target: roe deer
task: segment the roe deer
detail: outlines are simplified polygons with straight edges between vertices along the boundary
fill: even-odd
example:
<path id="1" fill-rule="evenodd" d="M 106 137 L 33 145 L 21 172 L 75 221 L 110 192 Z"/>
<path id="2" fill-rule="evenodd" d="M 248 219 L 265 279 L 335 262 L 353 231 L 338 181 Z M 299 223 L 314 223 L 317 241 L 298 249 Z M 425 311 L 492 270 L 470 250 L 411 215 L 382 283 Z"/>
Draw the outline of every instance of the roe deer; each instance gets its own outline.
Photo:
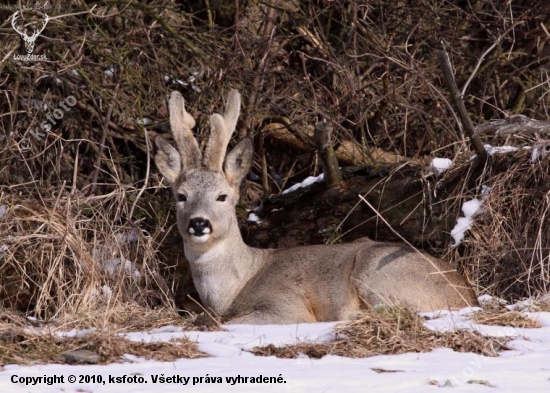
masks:
<path id="1" fill-rule="evenodd" d="M 249 247 L 242 240 L 235 211 L 239 196 L 239 186 L 252 164 L 253 148 L 250 138 L 243 139 L 226 155 L 228 144 L 236 125 L 240 110 L 240 95 L 235 89 L 229 93 L 225 115 L 214 114 L 210 117 L 211 133 L 203 153 L 191 131 L 195 124 L 194 118 L 185 111 L 183 99 L 179 92 L 172 92 L 169 102 L 170 124 L 177 150 L 161 136 L 155 138 L 156 147 L 155 162 L 160 172 L 170 184 L 177 202 L 177 221 L 184 245 L 185 256 L 190 264 L 193 281 L 204 305 L 229 323 L 256 324 L 282 324 L 351 319 L 361 309 L 388 302 L 411 306 L 420 311 L 458 308 L 478 304 L 473 291 L 462 277 L 448 263 L 421 253 L 403 244 L 382 243 L 366 239 L 344 244 L 306 246 L 286 249 L 260 249 Z"/>

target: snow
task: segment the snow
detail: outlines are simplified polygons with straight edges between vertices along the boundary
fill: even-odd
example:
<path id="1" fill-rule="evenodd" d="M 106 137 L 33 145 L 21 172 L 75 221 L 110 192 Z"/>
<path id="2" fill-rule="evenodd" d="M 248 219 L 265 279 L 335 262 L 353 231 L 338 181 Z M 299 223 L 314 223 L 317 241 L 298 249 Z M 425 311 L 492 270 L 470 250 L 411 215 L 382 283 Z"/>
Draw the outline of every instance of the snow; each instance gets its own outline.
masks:
<path id="1" fill-rule="evenodd" d="M 247 217 L 247 221 L 250 222 L 261 223 L 261 218 L 254 213 L 252 212 L 250 213 L 249 213 Z"/>
<path id="2" fill-rule="evenodd" d="M 497 340 L 501 337 L 514 337 L 507 345 L 510 349 L 493 358 L 470 353 L 460 353 L 443 348 L 426 353 L 410 353 L 354 359 L 328 355 L 320 359 L 313 359 L 303 356 L 293 359 L 255 356 L 245 350 L 258 345 L 282 345 L 308 341 L 325 342 L 333 339 L 335 323 L 260 326 L 238 325 L 225 326 L 226 331 L 210 332 L 183 332 L 180 327 L 167 326 L 146 332 L 125 333 L 130 340 L 152 342 L 184 337 L 197 341 L 201 350 L 212 357 L 197 359 L 181 359 L 171 362 L 152 361 L 129 355 L 124 356 L 124 363 L 104 365 L 62 365 L 56 364 L 27 366 L 9 365 L 0 366 L 0 388 L 7 392 L 89 392 L 93 393 L 114 392 L 149 392 L 156 389 L 165 392 L 195 391 L 200 392 L 386 392 L 423 392 L 441 387 L 454 387 L 461 392 L 485 392 L 493 386 L 497 392 L 538 391 L 548 391 L 550 355 L 550 312 L 525 313 L 541 324 L 542 328 L 532 329 L 478 325 L 470 319 L 473 312 L 480 308 L 468 308 L 458 311 L 444 311 L 422 314 L 429 319 L 424 324 L 432 330 L 445 331 L 457 329 L 472 329 Z M 62 335 L 83 338 L 94 330 L 79 331 L 73 330 Z M 262 383 L 244 382 L 244 377 L 261 377 Z M 161 383 L 161 378 L 174 377 L 172 382 Z M 68 382 L 70 375 L 78 379 L 73 383 Z M 94 383 L 90 378 L 102 379 L 101 383 Z M 134 378 L 143 382 L 128 382 Z M 37 377 L 51 377 L 45 381 Z M 486 296 L 482 301 L 492 301 Z"/>
<path id="3" fill-rule="evenodd" d="M 136 123 L 140 125 L 150 125 L 152 122 L 151 118 L 145 117 L 141 119 L 136 119 Z"/>
<path id="4" fill-rule="evenodd" d="M 461 244 L 464 238 L 466 232 L 471 228 L 473 224 L 474 216 L 480 211 L 483 204 L 490 192 L 491 188 L 484 185 L 481 189 L 481 199 L 475 198 L 468 201 L 464 202 L 461 209 L 465 217 L 459 217 L 455 225 L 451 231 L 451 235 L 454 239 L 454 243 L 451 247 L 456 247 Z"/>
<path id="5" fill-rule="evenodd" d="M 114 75 L 115 70 L 114 65 L 110 65 L 108 69 L 104 71 L 104 73 L 107 77 L 112 78 Z"/>
<path id="6" fill-rule="evenodd" d="M 105 271 L 110 275 L 114 275 L 122 268 L 123 271 L 128 273 L 137 278 L 140 274 L 138 270 L 134 266 L 131 261 L 124 258 L 114 258 L 116 259 L 105 260 L 101 261 L 102 266 Z"/>
<path id="7" fill-rule="evenodd" d="M 462 207 L 462 212 L 464 213 L 464 217 L 459 217 L 454 227 L 451 231 L 451 236 L 453 237 L 454 241 L 453 247 L 457 247 L 463 241 L 466 231 L 472 228 L 473 222 L 473 218 L 476 213 L 480 210 L 483 201 L 478 199 L 472 199 L 472 200 L 465 202 Z"/>
<path id="8" fill-rule="evenodd" d="M 300 183 L 298 183 L 287 189 L 282 192 L 282 194 L 286 194 L 295 191 L 295 190 L 309 186 L 312 184 L 323 181 L 324 179 L 324 174 L 320 174 L 320 175 L 315 177 L 311 176 L 310 176 L 305 179 Z"/>
<path id="9" fill-rule="evenodd" d="M 532 149 L 531 158 L 530 162 L 534 165 L 537 161 L 545 159 L 548 155 L 549 151 L 548 149 L 549 145 L 548 141 L 543 141 L 534 145 Z"/>
<path id="10" fill-rule="evenodd" d="M 7 212 L 7 206 L 5 205 L 0 205 L 0 220 L 2 220 L 5 216 Z"/>
<path id="11" fill-rule="evenodd" d="M 506 146 L 508 145 L 502 146 L 497 146 L 495 147 L 488 144 L 484 144 L 484 147 L 487 153 L 491 156 L 492 156 L 496 154 L 503 154 L 516 151 L 520 149 L 519 148 L 512 146 Z"/>
<path id="12" fill-rule="evenodd" d="M 437 173 L 439 175 L 440 175 L 450 168 L 452 164 L 451 160 L 447 158 L 434 158 L 431 162 L 430 167 L 434 169 Z"/>
<path id="13" fill-rule="evenodd" d="M 189 86 L 197 93 L 201 93 L 202 89 L 199 88 L 196 83 L 198 78 L 202 77 L 204 73 L 204 71 L 195 71 L 188 77 L 187 81 L 185 81 L 169 75 L 164 75 L 163 78 L 165 82 L 170 83 L 176 82 L 182 86 Z"/>

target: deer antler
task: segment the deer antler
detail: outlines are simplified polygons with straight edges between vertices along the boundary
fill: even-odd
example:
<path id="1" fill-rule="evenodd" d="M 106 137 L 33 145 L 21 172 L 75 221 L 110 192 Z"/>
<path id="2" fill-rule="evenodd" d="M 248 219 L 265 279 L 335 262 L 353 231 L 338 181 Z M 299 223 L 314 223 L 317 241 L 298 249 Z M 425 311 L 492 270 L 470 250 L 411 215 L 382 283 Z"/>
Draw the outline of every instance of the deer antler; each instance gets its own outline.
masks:
<path id="1" fill-rule="evenodd" d="M 171 130 L 175 140 L 177 149 L 180 155 L 183 169 L 188 170 L 199 165 L 201 157 L 201 153 L 197 141 L 193 135 L 191 130 L 195 125 L 195 120 L 190 114 L 186 112 L 184 105 L 184 100 L 180 93 L 175 91 L 171 93 L 169 101 L 170 122 Z"/>
<path id="2" fill-rule="evenodd" d="M 232 135 L 235 129 L 240 112 L 241 97 L 238 91 L 234 89 L 228 93 L 228 101 L 226 106 L 226 110 L 223 117 L 215 112 L 210 118 L 211 130 L 209 139 L 205 149 L 203 162 L 205 166 L 211 170 L 218 171 L 222 171 L 224 161 L 226 154 L 226 150 Z"/>

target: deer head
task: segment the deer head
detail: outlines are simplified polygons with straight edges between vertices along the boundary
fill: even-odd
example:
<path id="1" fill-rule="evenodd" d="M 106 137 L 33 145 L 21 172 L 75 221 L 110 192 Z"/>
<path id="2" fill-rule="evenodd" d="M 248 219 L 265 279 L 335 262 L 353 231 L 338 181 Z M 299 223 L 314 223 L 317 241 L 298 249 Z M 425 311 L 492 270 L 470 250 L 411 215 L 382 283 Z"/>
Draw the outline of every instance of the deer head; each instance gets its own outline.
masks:
<path id="1" fill-rule="evenodd" d="M 18 23 L 18 21 L 23 12 L 24 11 L 18 11 L 13 14 L 12 19 L 12 26 L 14 30 L 20 34 L 23 39 L 25 43 L 25 47 L 28 54 L 31 54 L 34 48 L 35 42 L 40 33 L 44 30 L 49 20 L 49 18 L 47 14 L 36 11 L 33 11 L 41 16 L 38 20 L 39 26 L 42 25 L 38 29 L 34 29 L 34 31 L 30 37 L 27 33 L 27 26 L 32 24 L 33 26 L 35 22 L 25 23 Z"/>
<path id="2" fill-rule="evenodd" d="M 187 253 L 189 247 L 198 252 L 205 252 L 218 243 L 239 233 L 235 212 L 235 206 L 239 198 L 239 187 L 252 162 L 253 148 L 251 140 L 247 138 L 241 140 L 226 156 L 226 150 L 237 123 L 240 110 L 240 94 L 235 90 L 231 90 L 228 96 L 226 112 L 222 115 L 215 113 L 210 118 L 211 133 L 203 153 L 199 150 L 199 146 L 191 131 L 195 124 L 193 117 L 185 111 L 183 98 L 179 92 L 172 92 L 169 101 L 170 124 L 176 147 L 172 147 L 162 136 L 157 136 L 155 142 L 157 149 L 155 160 L 158 169 L 172 187 L 177 204 L 177 212 L 178 228 L 183 238 Z"/>

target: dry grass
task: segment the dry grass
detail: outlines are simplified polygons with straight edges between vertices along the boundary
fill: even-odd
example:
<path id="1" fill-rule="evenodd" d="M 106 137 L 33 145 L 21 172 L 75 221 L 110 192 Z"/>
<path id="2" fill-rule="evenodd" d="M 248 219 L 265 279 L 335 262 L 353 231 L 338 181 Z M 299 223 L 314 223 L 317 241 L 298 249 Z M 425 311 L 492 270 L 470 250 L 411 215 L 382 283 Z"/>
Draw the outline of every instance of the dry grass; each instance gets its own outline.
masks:
<path id="1" fill-rule="evenodd" d="M 505 348 L 506 339 L 487 338 L 475 332 L 467 331 L 460 331 L 449 333 L 437 333 L 424 328 L 423 319 L 409 309 L 398 307 L 391 307 L 378 311 L 372 310 L 367 312 L 358 319 L 338 326 L 335 333 L 337 337 L 334 342 L 318 344 L 301 343 L 294 345 L 282 347 L 276 347 L 272 345 L 254 348 L 251 352 L 257 355 L 287 358 L 295 358 L 302 354 L 315 358 L 319 358 L 328 354 L 356 358 L 383 355 L 398 354 L 408 352 L 427 352 L 433 349 L 443 347 L 450 348 L 459 352 L 471 352 L 491 356 L 496 356 L 497 352 Z"/>
<path id="2" fill-rule="evenodd" d="M 63 338 L 53 334 L 33 334 L 0 327 L 0 364 L 32 364 L 65 363 L 66 361 L 63 355 L 69 352 L 82 349 L 94 352 L 100 356 L 100 364 L 124 361 L 124 355 L 133 355 L 142 358 L 163 361 L 171 361 L 181 358 L 196 358 L 207 356 L 200 351 L 195 343 L 185 338 L 175 339 L 165 342 L 158 342 L 148 343 L 132 341 L 116 334 L 94 333 L 81 338 Z"/>
<path id="3" fill-rule="evenodd" d="M 0 364 L 63 363 L 67 362 L 63 355 L 70 351 L 81 350 L 92 351 L 100 356 L 99 363 L 108 363 L 122 361 L 125 354 L 134 355 L 142 358 L 169 361 L 181 358 L 194 358 L 207 356 L 198 350 L 196 343 L 183 338 L 166 342 L 146 343 L 132 341 L 123 337 L 124 333 L 135 331 L 144 331 L 168 325 L 180 326 L 185 331 L 193 329 L 190 319 L 180 318 L 173 310 L 167 309 L 148 310 L 142 307 L 135 306 L 125 310 L 115 310 L 107 316 L 106 314 L 98 315 L 98 319 L 91 318 L 85 321 L 75 320 L 70 323 L 62 324 L 55 322 L 45 323 L 24 317 L 21 313 L 1 309 L 0 326 Z M 71 337 L 61 336 L 55 332 L 66 332 L 77 326 L 79 330 Z"/>
<path id="4" fill-rule="evenodd" d="M 87 197 L 61 189 L 55 194 L 37 191 L 34 187 L 13 187 L 9 192 L 0 193 L 0 205 L 7 209 L 0 223 L 0 304 L 6 307 L 28 312 L 38 318 L 47 320 L 53 318 L 60 320 L 87 318 L 100 310 L 109 313 L 109 308 L 118 313 L 122 304 L 133 303 L 145 307 L 158 306 L 172 308 L 169 289 L 160 273 L 163 268 L 156 254 L 156 245 L 151 234 L 138 226 L 125 221 L 123 217 L 131 207 L 124 187 L 105 196 Z"/>
<path id="5" fill-rule="evenodd" d="M 468 231 L 462 244 L 451 252 L 451 259 L 464 268 L 469 278 L 478 288 L 478 293 L 488 293 L 513 302 L 525 297 L 533 297 L 550 292 L 550 233 L 546 230 L 550 225 L 550 200 L 548 196 L 550 189 L 550 158 L 543 154 L 535 162 L 531 162 L 532 150 L 521 149 L 515 152 L 494 155 L 489 163 L 475 178 L 468 174 L 470 164 L 467 160 L 451 169 L 445 179 L 461 176 L 466 181 L 460 181 L 449 196 L 448 214 L 459 216 L 459 208 L 465 201 L 475 197 L 480 198 L 480 187 L 485 186 L 490 189 L 480 211 L 476 215 L 472 229 Z M 533 140 L 523 141 L 536 146 Z"/>
<path id="6" fill-rule="evenodd" d="M 167 131 L 166 93 L 180 89 L 198 122 L 199 140 L 209 113 L 222 106 L 221 92 L 238 87 L 245 95 L 240 131 L 263 141 L 252 172 L 263 175 L 268 188 L 275 192 L 290 179 L 288 185 L 318 171 L 316 154 L 308 144 L 308 130 L 322 116 L 333 124 L 336 149 L 351 145 L 354 152 L 368 157 L 381 149 L 391 155 L 418 157 L 433 151 L 451 157 L 465 146 L 441 83 L 433 36 L 441 36 L 449 46 L 459 85 L 463 85 L 488 47 L 497 44 L 485 57 L 464 98 L 475 123 L 500 116 L 503 110 L 543 119 L 548 111 L 547 79 L 545 45 L 532 45 L 533 40 L 545 41 L 538 9 L 525 1 L 480 3 L 473 7 L 450 4 L 439 7 L 426 0 L 404 3 L 351 1 L 341 2 L 280 2 L 276 8 L 269 2 L 242 2 L 240 10 L 212 4 L 225 2 L 154 0 L 148 2 L 98 1 L 92 11 L 89 2 L 54 0 L 49 24 L 37 41 L 35 53 L 48 56 L 48 61 L 26 64 L 12 60 L 11 55 L 25 53 L 21 38 L 10 26 L 11 8 L 0 8 L 2 24 L 0 107 L 0 205 L 8 210 L 0 221 L 0 305 L 70 326 L 104 326 L 110 319 L 130 323 L 121 310 L 127 306 L 172 308 L 172 284 L 162 278 L 163 268 L 156 250 L 175 219 L 166 202 L 170 197 L 151 170 L 150 138 Z M 547 159 L 530 165 L 528 152 L 519 152 L 513 156 L 495 157 L 478 184 L 462 184 L 448 197 L 452 206 L 440 220 L 455 221 L 462 201 L 482 183 L 492 187 L 491 197 L 463 246 L 452 251 L 452 256 L 479 289 L 511 299 L 549 291 L 548 180 Z M 281 119 L 301 148 L 275 140 L 263 126 L 276 122 Z M 71 94 L 77 102 L 68 111 L 59 105 Z M 46 120 L 56 109 L 64 114 L 54 124 Z M 453 169 L 467 180 L 468 163 Z M 515 34 L 526 26 L 532 26 L 526 34 Z M 259 195 L 248 194 L 248 200 L 258 201 Z M 32 135 L 37 132 L 44 134 L 39 141 Z M 514 53 L 501 62 L 502 53 Z M 50 123 L 50 129 L 40 129 L 44 122 Z M 266 28 L 275 19 L 274 30 Z"/>
<path id="7" fill-rule="evenodd" d="M 482 311 L 474 314 L 472 319 L 476 323 L 486 325 L 505 326 L 521 328 L 540 328 L 541 326 L 539 322 L 517 311 L 509 311 L 503 310 L 501 311 Z"/>

